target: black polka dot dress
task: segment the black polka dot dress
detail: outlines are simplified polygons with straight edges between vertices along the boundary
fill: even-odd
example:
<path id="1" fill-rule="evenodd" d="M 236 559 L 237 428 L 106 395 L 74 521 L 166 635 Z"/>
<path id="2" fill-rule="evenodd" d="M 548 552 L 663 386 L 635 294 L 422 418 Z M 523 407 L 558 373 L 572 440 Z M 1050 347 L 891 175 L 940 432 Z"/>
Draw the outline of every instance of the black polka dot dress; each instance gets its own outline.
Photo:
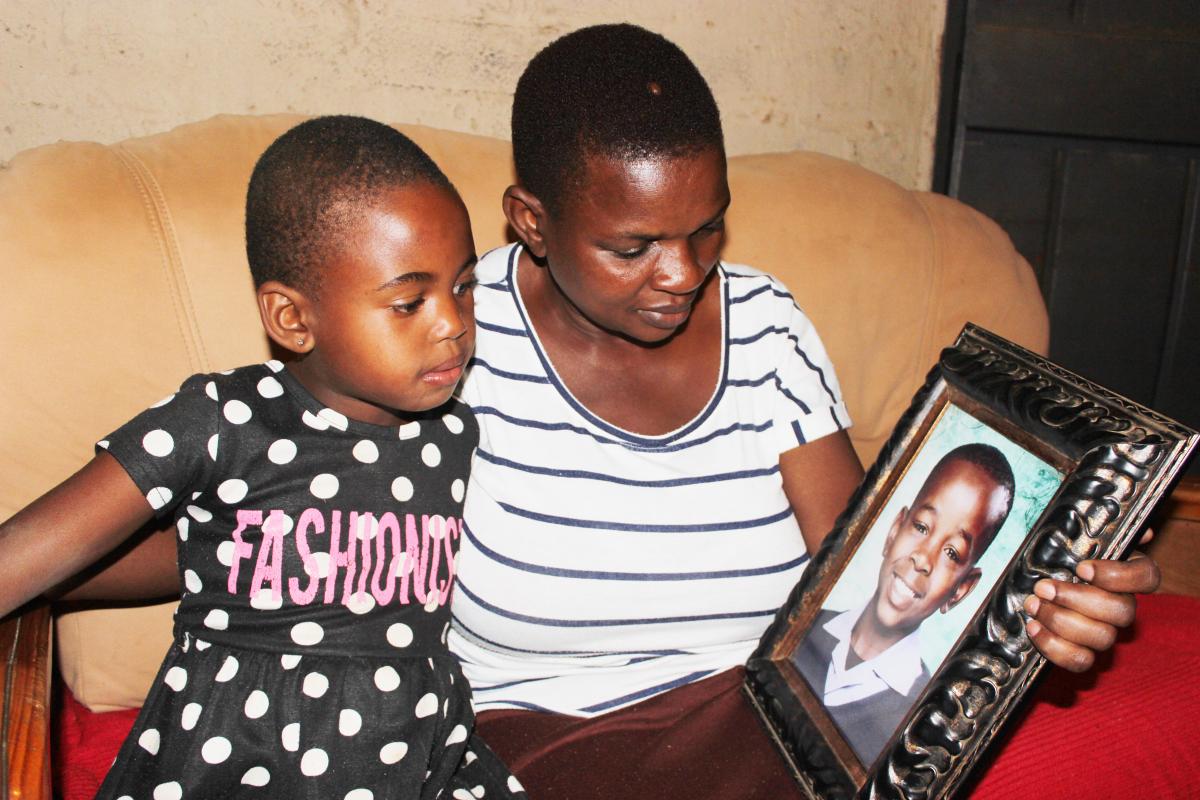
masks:
<path id="1" fill-rule="evenodd" d="M 454 401 L 401 427 L 380 427 L 351 420 L 316 401 L 277 361 L 218 374 L 193 376 L 173 395 L 132 420 L 99 445 L 119 460 L 155 510 L 178 527 L 179 566 L 185 590 L 175 620 L 176 636 L 144 707 L 97 797 L 136 800 L 183 800 L 187 798 L 302 798 L 342 800 L 523 797 L 521 786 L 474 734 L 470 689 L 445 645 L 464 491 L 478 430 L 468 408 Z"/>

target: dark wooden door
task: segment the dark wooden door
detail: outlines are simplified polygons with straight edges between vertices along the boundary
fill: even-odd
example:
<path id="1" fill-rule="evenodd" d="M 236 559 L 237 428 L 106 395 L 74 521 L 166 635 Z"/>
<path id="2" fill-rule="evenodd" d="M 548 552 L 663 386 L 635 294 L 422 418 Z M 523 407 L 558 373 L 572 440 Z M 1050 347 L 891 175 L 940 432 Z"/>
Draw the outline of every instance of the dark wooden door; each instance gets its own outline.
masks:
<path id="1" fill-rule="evenodd" d="M 1036 271 L 1051 317 L 1051 358 L 1091 379 L 1195 427 L 1200 427 L 1200 32 L 1200 0 L 951 0 L 948 13 L 941 112 L 934 188 L 965 201 L 998 221 Z"/>

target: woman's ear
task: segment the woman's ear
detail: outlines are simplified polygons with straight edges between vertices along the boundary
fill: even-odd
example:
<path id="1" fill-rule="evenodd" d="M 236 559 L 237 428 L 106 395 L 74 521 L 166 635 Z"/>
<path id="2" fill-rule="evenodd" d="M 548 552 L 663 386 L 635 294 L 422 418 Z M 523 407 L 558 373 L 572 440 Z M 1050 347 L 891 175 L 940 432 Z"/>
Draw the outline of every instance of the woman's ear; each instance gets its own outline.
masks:
<path id="1" fill-rule="evenodd" d="M 315 345 L 315 333 L 310 324 L 312 313 L 310 300 L 303 292 L 276 281 L 266 281 L 257 289 L 257 299 L 260 316 L 264 329 L 273 341 L 286 350 L 302 355 L 312 350 Z"/>
<path id="2" fill-rule="evenodd" d="M 532 256 L 540 259 L 546 256 L 546 248 L 542 233 L 547 215 L 544 206 L 537 197 L 519 185 L 512 185 L 507 188 L 503 195 L 502 204 L 504 213 L 510 225 Z"/>

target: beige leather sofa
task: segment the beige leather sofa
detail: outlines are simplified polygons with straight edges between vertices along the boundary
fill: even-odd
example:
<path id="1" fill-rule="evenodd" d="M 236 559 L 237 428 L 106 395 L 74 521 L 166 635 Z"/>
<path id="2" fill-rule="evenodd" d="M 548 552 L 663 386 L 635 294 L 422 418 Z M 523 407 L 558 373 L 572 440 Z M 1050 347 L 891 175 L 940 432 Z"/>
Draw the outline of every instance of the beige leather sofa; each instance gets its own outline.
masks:
<path id="1" fill-rule="evenodd" d="M 95 440 L 175 388 L 190 373 L 226 368 L 268 358 L 267 339 L 260 330 L 243 248 L 242 211 L 246 183 L 255 159 L 271 140 L 301 118 L 290 116 L 221 116 L 164 133 L 110 145 L 63 142 L 23 152 L 0 170 L 0 457 L 5 465 L 0 491 L 0 520 L 7 517 L 85 463 Z M 792 152 L 730 158 L 729 175 L 733 193 L 726 258 L 770 271 L 786 283 L 818 326 L 836 365 L 855 424 L 850 434 L 861 457 L 869 464 L 941 349 L 970 320 L 1038 351 L 1047 348 L 1047 317 L 1031 271 L 995 224 L 953 200 L 906 189 L 850 163 L 813 153 Z M 59 664 L 66 684 L 80 701 L 95 710 L 139 705 L 170 638 L 171 606 L 74 612 L 55 618 Z M 480 252 L 506 241 L 499 200 L 511 177 L 509 144 L 500 140 L 401 125 L 449 173 L 470 210 Z M 15 685 L 34 703 L 9 716 L 34 725 L 11 750 L 19 757 L 11 775 L 44 776 L 45 673 L 34 671 Z M 45 651 L 44 617 L 16 621 L 26 639 L 22 659 Z"/>

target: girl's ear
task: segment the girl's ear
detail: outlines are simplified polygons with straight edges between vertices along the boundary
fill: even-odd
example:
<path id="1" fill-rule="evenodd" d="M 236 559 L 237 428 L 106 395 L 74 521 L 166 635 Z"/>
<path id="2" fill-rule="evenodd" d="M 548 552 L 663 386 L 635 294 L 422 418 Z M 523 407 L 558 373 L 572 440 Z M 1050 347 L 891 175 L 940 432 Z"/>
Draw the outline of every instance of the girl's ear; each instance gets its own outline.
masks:
<path id="1" fill-rule="evenodd" d="M 507 188 L 503 196 L 502 203 L 504 213 L 510 225 L 532 255 L 540 259 L 546 256 L 546 248 L 541 229 L 545 223 L 547 215 L 544 206 L 537 197 L 519 185 L 512 185 Z"/>
<path id="2" fill-rule="evenodd" d="M 312 350 L 315 345 L 315 332 L 310 324 L 312 313 L 310 300 L 305 294 L 296 289 L 276 281 L 266 281 L 257 289 L 257 299 L 261 321 L 266 332 L 275 343 L 286 350 L 302 355 Z"/>

